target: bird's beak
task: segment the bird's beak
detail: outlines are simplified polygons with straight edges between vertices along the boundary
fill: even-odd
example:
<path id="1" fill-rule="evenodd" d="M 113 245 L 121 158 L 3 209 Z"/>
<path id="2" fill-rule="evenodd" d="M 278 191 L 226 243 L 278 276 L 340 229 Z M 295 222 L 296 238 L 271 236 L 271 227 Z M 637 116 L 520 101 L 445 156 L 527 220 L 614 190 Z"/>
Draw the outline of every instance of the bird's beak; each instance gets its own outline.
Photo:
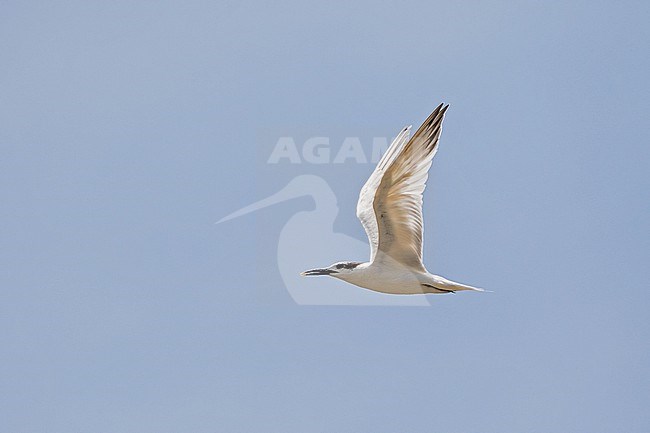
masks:
<path id="1" fill-rule="evenodd" d="M 303 276 L 314 276 L 327 275 L 331 275 L 337 273 L 337 271 L 329 269 L 311 269 L 313 270 L 308 270 L 301 273 L 300 275 Z"/>

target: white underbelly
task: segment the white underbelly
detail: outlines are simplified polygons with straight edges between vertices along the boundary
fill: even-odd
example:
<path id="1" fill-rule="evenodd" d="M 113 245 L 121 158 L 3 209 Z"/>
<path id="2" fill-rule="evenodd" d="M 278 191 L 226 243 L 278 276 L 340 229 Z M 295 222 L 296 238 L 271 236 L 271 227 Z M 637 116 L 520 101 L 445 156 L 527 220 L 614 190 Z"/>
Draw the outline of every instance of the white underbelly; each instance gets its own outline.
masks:
<path id="1" fill-rule="evenodd" d="M 424 274 L 412 271 L 407 268 L 389 268 L 372 265 L 360 272 L 351 274 L 342 279 L 352 284 L 368 289 L 379 292 L 391 294 L 422 294 L 426 291 L 422 284 L 425 280 Z"/>

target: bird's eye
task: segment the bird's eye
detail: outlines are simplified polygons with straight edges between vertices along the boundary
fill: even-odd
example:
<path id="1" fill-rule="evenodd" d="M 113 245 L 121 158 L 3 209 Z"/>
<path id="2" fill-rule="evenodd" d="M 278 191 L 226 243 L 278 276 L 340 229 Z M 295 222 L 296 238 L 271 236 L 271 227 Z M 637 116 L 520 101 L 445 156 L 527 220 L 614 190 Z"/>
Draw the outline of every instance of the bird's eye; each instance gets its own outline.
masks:
<path id="1" fill-rule="evenodd" d="M 339 269 L 343 268 L 343 264 L 338 264 L 337 263 L 336 268 Z"/>

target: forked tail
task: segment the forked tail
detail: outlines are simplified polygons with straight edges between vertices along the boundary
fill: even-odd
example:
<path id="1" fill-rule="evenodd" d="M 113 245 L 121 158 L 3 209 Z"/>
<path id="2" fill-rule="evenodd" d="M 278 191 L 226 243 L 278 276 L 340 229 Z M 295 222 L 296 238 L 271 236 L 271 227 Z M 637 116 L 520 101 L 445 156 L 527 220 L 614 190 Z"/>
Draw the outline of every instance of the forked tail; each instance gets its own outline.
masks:
<path id="1" fill-rule="evenodd" d="M 458 291 L 464 291 L 468 290 L 470 291 L 487 292 L 484 289 L 451 281 L 439 276 L 434 276 L 434 282 L 428 283 L 423 283 L 424 286 L 431 288 L 437 291 L 437 293 L 454 293 Z"/>
<path id="2" fill-rule="evenodd" d="M 486 290 L 479 288 L 450 281 L 452 288 L 453 291 L 471 290 L 472 291 L 485 292 Z"/>

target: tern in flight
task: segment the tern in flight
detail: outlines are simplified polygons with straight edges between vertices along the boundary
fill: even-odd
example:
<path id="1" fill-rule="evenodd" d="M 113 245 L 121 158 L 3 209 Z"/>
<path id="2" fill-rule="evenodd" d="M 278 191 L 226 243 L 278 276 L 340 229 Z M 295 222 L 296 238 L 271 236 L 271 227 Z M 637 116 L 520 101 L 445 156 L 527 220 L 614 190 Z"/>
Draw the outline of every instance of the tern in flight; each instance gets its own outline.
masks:
<path id="1" fill-rule="evenodd" d="M 423 237 L 422 195 L 425 188 L 429 169 L 437 150 L 443 119 L 449 105 L 440 104 L 409 140 L 410 126 L 403 129 L 392 143 L 361 190 L 356 211 L 368 237 L 370 245 L 370 261 L 365 263 L 355 262 L 337 262 L 326 268 L 313 269 L 302 272 L 302 276 L 330 276 L 367 289 L 388 294 L 432 294 L 452 293 L 463 290 L 484 291 L 478 288 L 451 281 L 443 277 L 428 273 L 422 261 Z"/>

